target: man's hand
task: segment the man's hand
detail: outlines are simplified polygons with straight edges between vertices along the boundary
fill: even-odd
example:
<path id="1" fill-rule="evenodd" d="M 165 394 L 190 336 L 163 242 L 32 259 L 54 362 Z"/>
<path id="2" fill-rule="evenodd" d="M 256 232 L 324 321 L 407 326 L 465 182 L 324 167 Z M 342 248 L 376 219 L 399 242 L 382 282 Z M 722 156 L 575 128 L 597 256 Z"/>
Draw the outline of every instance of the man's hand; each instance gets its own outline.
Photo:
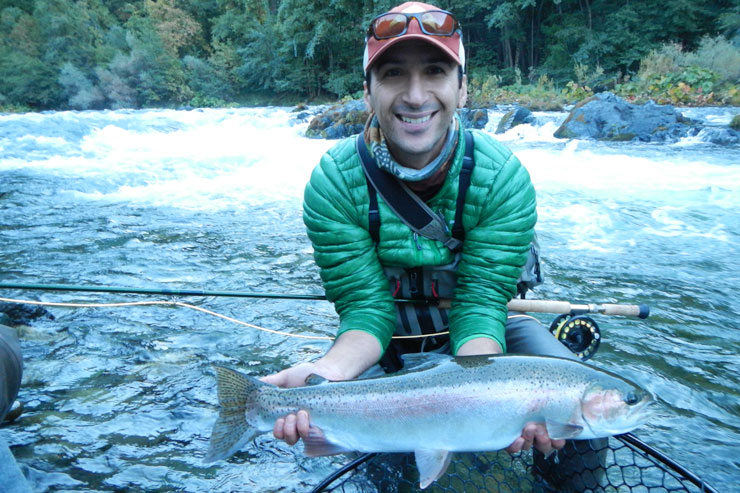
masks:
<path id="1" fill-rule="evenodd" d="M 262 378 L 264 382 L 286 388 L 305 386 L 307 377 L 314 374 L 332 381 L 348 380 L 357 377 L 380 359 L 382 350 L 375 337 L 365 332 L 359 331 L 349 331 L 342 334 L 326 354 L 315 362 L 303 363 Z M 309 434 L 310 422 L 308 411 L 301 410 L 294 414 L 290 414 L 276 421 L 273 430 L 274 436 L 293 446 L 298 440 L 307 438 Z"/>
<path id="2" fill-rule="evenodd" d="M 292 446 L 300 439 L 305 439 L 309 436 L 310 422 L 308 412 L 304 410 L 300 410 L 295 414 L 290 414 L 283 418 L 279 418 L 275 423 L 273 430 L 273 434 L 277 439 L 284 440 L 287 444 Z"/>
<path id="3" fill-rule="evenodd" d="M 321 376 L 330 380 L 338 380 L 337 375 L 331 375 L 332 371 L 322 367 L 320 363 L 309 362 L 301 364 L 261 378 L 264 382 L 285 388 L 301 387 L 306 385 L 306 379 L 313 374 Z M 277 419 L 273 428 L 273 435 L 278 439 L 283 440 L 289 445 L 294 445 L 298 440 L 308 438 L 310 423 L 308 411 L 301 410 L 296 413 Z"/>
<path id="4" fill-rule="evenodd" d="M 337 375 L 332 375 L 333 372 L 330 369 L 324 368 L 317 362 L 309 362 L 300 364 L 271 375 L 260 378 L 264 382 L 284 388 L 291 388 L 305 386 L 306 380 L 310 375 L 315 374 L 330 380 L 338 380 Z"/>
<path id="5" fill-rule="evenodd" d="M 522 451 L 530 450 L 533 446 L 546 456 L 556 449 L 561 449 L 565 444 L 565 440 L 551 440 L 544 423 L 539 423 L 531 422 L 526 424 L 522 431 L 522 435 L 515 440 L 510 446 L 505 449 L 508 453 L 513 454 Z"/>

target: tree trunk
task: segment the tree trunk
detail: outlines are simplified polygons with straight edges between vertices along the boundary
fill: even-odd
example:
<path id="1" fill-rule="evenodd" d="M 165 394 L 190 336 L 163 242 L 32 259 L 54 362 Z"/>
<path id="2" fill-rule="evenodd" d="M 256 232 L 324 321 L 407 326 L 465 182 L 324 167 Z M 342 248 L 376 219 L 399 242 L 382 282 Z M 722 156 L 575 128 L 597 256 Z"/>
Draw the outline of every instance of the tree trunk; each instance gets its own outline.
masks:
<path id="1" fill-rule="evenodd" d="M 511 43 L 510 39 L 506 38 L 503 42 L 504 52 L 505 66 L 509 68 L 513 68 L 513 59 L 512 52 Z"/>
<path id="2" fill-rule="evenodd" d="M 535 64 L 534 57 L 535 35 L 535 10 L 536 9 L 532 8 L 532 13 L 530 25 L 530 29 L 529 52 L 529 67 L 533 68 Z"/>

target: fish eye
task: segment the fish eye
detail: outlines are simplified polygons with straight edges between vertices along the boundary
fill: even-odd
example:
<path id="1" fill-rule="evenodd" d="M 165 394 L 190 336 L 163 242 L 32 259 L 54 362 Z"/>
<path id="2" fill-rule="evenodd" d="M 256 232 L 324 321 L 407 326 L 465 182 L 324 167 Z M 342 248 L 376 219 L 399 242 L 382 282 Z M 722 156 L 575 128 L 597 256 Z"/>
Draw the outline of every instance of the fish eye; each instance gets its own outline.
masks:
<path id="1" fill-rule="evenodd" d="M 624 398 L 624 402 L 629 405 L 634 405 L 638 403 L 639 399 L 637 395 L 634 391 L 630 391 Z"/>

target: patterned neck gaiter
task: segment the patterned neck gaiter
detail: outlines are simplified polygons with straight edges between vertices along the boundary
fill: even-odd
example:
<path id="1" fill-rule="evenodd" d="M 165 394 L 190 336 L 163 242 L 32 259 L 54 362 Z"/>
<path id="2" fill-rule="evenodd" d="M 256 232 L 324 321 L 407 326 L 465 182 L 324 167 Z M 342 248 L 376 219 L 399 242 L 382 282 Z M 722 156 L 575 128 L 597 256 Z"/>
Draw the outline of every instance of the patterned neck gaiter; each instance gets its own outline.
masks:
<path id="1" fill-rule="evenodd" d="M 366 125 L 364 135 L 366 143 L 369 145 L 378 167 L 404 181 L 411 182 L 417 182 L 425 180 L 431 177 L 441 169 L 447 162 L 455 149 L 457 141 L 458 119 L 454 118 L 448 130 L 445 143 L 439 155 L 422 169 L 409 168 L 401 165 L 394 159 L 388 149 L 386 141 L 378 122 L 377 116 L 372 114 Z"/>

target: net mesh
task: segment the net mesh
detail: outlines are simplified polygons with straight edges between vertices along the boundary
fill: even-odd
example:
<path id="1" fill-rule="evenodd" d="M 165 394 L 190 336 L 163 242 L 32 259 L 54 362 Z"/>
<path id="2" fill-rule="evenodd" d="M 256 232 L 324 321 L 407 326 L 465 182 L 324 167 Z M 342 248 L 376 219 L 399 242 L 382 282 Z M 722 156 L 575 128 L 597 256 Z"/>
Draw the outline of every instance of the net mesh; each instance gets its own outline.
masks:
<path id="1" fill-rule="evenodd" d="M 571 441 L 561 450 L 547 458 L 538 452 L 524 452 L 512 455 L 503 451 L 487 453 L 457 453 L 445 474 L 423 492 L 430 492 L 632 492 L 648 493 L 677 492 L 712 492 L 716 491 L 677 465 L 678 470 L 672 468 L 657 457 L 621 436 L 595 440 Z M 329 487 L 318 491 L 350 493 L 361 492 L 411 492 L 420 491 L 413 454 L 383 454 L 376 455 L 355 469 L 349 469 Z"/>

